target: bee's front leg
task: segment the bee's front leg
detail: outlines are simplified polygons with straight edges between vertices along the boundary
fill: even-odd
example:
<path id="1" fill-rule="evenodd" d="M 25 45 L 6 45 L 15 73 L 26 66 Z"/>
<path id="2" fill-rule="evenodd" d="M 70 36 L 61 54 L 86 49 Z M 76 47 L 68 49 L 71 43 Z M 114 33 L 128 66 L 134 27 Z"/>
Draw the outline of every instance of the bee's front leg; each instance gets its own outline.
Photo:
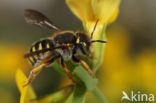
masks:
<path id="1" fill-rule="evenodd" d="M 74 56 L 72 56 L 72 59 L 74 62 L 81 63 L 81 64 L 86 71 L 93 77 L 95 77 L 94 73 L 93 72 L 85 61 L 82 60 L 77 58 Z"/>

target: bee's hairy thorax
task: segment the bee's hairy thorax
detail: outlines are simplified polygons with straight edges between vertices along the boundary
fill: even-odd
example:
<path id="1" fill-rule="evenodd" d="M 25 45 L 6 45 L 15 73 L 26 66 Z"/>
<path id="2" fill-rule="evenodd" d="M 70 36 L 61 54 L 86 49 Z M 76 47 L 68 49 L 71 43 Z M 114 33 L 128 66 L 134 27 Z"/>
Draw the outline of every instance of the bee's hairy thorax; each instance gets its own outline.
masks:
<path id="1" fill-rule="evenodd" d="M 53 38 L 53 42 L 56 47 L 59 46 L 66 44 L 67 45 L 74 45 L 67 48 L 64 48 L 56 49 L 56 52 L 60 54 L 63 58 L 65 60 L 70 60 L 72 58 L 74 46 L 76 42 L 76 36 L 71 32 L 67 32 L 69 31 L 65 32 L 61 34 L 59 34 Z"/>

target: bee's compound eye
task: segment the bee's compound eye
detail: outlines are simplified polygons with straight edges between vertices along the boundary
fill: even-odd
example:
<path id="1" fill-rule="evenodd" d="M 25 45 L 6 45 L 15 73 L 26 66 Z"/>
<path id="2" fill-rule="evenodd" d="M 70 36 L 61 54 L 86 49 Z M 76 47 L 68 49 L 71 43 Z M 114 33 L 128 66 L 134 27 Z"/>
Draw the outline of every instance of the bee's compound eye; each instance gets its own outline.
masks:
<path id="1" fill-rule="evenodd" d="M 84 42 L 81 43 L 83 47 L 86 47 L 86 43 Z"/>
<path id="2" fill-rule="evenodd" d="M 82 45 L 82 50 L 83 54 L 87 55 L 88 53 L 87 44 L 84 42 L 79 43 Z"/>

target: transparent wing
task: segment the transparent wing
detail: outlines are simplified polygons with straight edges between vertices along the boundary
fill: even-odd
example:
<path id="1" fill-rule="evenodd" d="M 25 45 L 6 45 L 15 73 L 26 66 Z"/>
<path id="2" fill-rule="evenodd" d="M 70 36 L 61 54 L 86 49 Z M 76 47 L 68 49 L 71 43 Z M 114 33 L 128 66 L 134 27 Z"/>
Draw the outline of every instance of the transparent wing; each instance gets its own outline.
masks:
<path id="1" fill-rule="evenodd" d="M 49 20 L 46 16 L 39 12 L 35 10 L 30 9 L 26 9 L 24 12 L 25 19 L 27 23 L 42 27 L 50 29 L 52 29 L 57 30 L 55 31 L 62 30 L 60 29 L 56 26 L 55 26 L 53 22 Z"/>

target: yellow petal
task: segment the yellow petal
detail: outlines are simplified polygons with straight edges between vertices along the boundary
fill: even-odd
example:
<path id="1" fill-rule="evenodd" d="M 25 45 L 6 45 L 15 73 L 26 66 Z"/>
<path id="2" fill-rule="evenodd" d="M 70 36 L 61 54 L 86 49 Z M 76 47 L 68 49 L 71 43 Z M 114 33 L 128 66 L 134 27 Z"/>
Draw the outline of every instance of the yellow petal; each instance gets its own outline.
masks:
<path id="1" fill-rule="evenodd" d="M 102 25 L 98 23 L 95 30 L 93 35 L 93 39 L 98 40 L 101 32 L 103 28 L 103 25 Z M 85 25 L 86 30 L 89 36 L 90 36 L 96 23 L 97 22 L 86 22 Z M 101 39 L 102 39 L 102 38 L 101 37 Z"/>
<path id="2" fill-rule="evenodd" d="M 92 21 L 96 19 L 94 16 L 96 15 L 93 14 L 91 1 L 93 0 L 66 0 L 66 3 L 73 13 L 82 21 Z"/>
<path id="3" fill-rule="evenodd" d="M 102 24 L 107 22 L 110 17 L 111 17 L 113 13 L 114 15 L 112 19 L 112 22 L 114 18 L 114 21 L 116 16 L 117 18 L 117 11 L 115 11 L 118 7 L 120 3 L 120 0 L 66 0 L 66 2 L 69 7 L 74 14 L 80 19 L 82 20 L 80 21 L 91 22 L 96 22 L 97 19 L 100 19 L 100 23 L 102 23 Z"/>
<path id="4" fill-rule="evenodd" d="M 109 17 L 108 22 L 109 24 L 115 21 L 117 17 L 119 12 L 119 8 L 116 8 L 114 12 L 110 18 Z"/>
<path id="5" fill-rule="evenodd" d="M 28 88 L 28 86 L 27 86 L 24 88 L 23 89 L 23 85 L 27 80 L 27 79 L 23 72 L 19 69 L 17 69 L 16 74 L 16 81 L 18 88 L 21 94 L 23 90 L 27 90 Z"/>
<path id="6" fill-rule="evenodd" d="M 36 96 L 33 90 L 29 85 L 24 87 L 23 88 L 23 84 L 25 84 L 27 80 L 27 79 L 23 72 L 19 69 L 17 69 L 16 74 L 16 80 L 17 86 L 19 90 L 21 95 L 20 98 L 20 103 L 30 103 L 30 99 L 31 100 L 36 98 Z M 35 103 L 37 102 L 32 102 Z"/>
<path id="7" fill-rule="evenodd" d="M 112 15 L 117 7 L 119 6 L 120 0 L 92 0 L 92 4 L 94 13 L 97 17 L 98 18 L 99 18 L 102 23 L 108 22 L 107 21 Z"/>

